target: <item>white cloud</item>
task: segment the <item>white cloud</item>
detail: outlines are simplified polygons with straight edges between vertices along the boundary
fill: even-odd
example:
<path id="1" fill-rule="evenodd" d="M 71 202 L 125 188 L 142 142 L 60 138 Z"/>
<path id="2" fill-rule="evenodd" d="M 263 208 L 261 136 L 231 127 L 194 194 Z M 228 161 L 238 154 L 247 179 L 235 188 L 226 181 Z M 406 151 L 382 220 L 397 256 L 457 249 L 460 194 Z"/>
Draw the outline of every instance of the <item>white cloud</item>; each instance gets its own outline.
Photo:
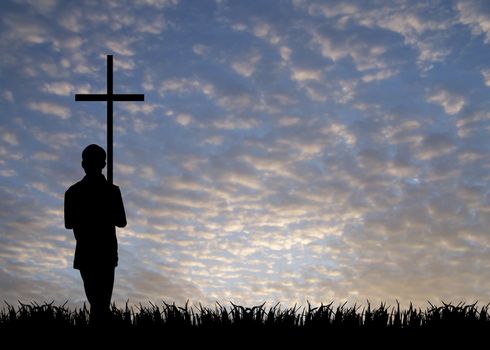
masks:
<path id="1" fill-rule="evenodd" d="M 231 28 L 236 31 L 243 31 L 247 30 L 248 26 L 243 23 L 236 23 L 232 24 Z"/>
<path id="2" fill-rule="evenodd" d="M 484 79 L 485 85 L 489 87 L 490 87 L 490 69 L 485 69 L 480 71 Z"/>
<path id="3" fill-rule="evenodd" d="M 362 80 L 367 83 L 374 81 L 383 80 L 387 79 L 397 74 L 397 72 L 396 71 L 387 69 L 388 70 L 382 70 L 378 71 L 375 73 L 371 74 L 367 74 L 362 77 Z"/>
<path id="4" fill-rule="evenodd" d="M 209 83 L 204 82 L 194 79 L 180 78 L 176 78 L 163 81 L 158 91 L 161 96 L 169 92 L 186 93 L 193 90 L 197 90 L 208 96 L 214 95 L 215 89 L 213 85 Z"/>
<path id="5" fill-rule="evenodd" d="M 295 68 L 293 66 L 292 71 L 292 79 L 299 82 L 311 80 L 322 80 L 322 72 L 318 70 L 311 70 L 307 69 Z"/>
<path id="6" fill-rule="evenodd" d="M 201 44 L 197 44 L 193 45 L 192 49 L 195 54 L 201 56 L 205 56 L 209 53 L 210 49 L 208 46 Z"/>
<path id="7" fill-rule="evenodd" d="M 276 45 L 280 43 L 281 39 L 279 35 L 277 34 L 275 29 L 268 23 L 264 21 L 258 21 L 253 27 L 252 32 L 254 35 L 262 39 L 266 40 L 270 43 L 274 45 Z"/>
<path id="8" fill-rule="evenodd" d="M 215 135 L 217 136 L 213 136 L 206 138 L 203 142 L 204 144 L 208 144 L 217 145 L 217 146 L 222 145 L 224 141 L 224 137 L 221 135 Z"/>
<path id="9" fill-rule="evenodd" d="M 412 38 L 413 34 L 419 35 L 430 30 L 443 30 L 447 28 L 447 24 L 424 19 L 419 14 L 412 12 L 406 13 L 395 13 L 390 16 L 380 16 L 377 19 L 377 25 L 386 28 L 403 35 L 407 38 Z"/>
<path id="10" fill-rule="evenodd" d="M 15 170 L 11 169 L 0 169 L 0 176 L 5 177 L 12 177 L 17 175 L 17 172 Z"/>
<path id="11" fill-rule="evenodd" d="M 45 183 L 35 182 L 30 185 L 35 189 L 40 192 L 47 192 L 48 188 L 48 185 Z"/>
<path id="12" fill-rule="evenodd" d="M 53 133 L 55 132 L 48 132 L 38 129 L 34 129 L 32 133 L 36 140 L 52 149 L 59 151 L 77 146 L 78 148 L 77 142 L 80 138 L 80 133 L 73 133 L 73 134 L 65 132 Z"/>
<path id="13" fill-rule="evenodd" d="M 243 59 L 240 59 L 233 62 L 232 64 L 232 68 L 239 74 L 243 76 L 248 78 L 249 77 L 255 72 L 257 64 L 260 61 L 261 57 L 260 53 L 256 52 Z"/>
<path id="14" fill-rule="evenodd" d="M 134 2 L 138 5 L 141 5 L 153 7 L 160 9 L 165 8 L 163 7 L 173 6 L 177 5 L 179 2 L 179 0 L 137 0 Z"/>
<path id="15" fill-rule="evenodd" d="M 74 8 L 76 9 L 71 9 L 70 11 L 65 13 L 61 16 L 59 18 L 59 22 L 62 27 L 68 30 L 77 33 L 81 33 L 84 28 L 84 20 L 82 10 Z"/>
<path id="16" fill-rule="evenodd" d="M 459 18 L 460 22 L 470 27 L 473 35 L 479 35 L 484 34 L 485 38 L 484 42 L 487 44 L 490 43 L 490 8 L 485 0 L 467 0 L 461 1 L 461 0 L 457 2 L 456 7 L 459 12 Z"/>
<path id="17" fill-rule="evenodd" d="M 47 14 L 55 9 L 59 1 L 55 0 L 17 0 L 17 2 L 23 3 L 33 7 L 34 8 L 40 13 L 45 14 Z"/>
<path id="18" fill-rule="evenodd" d="M 135 55 L 133 50 L 129 48 L 130 42 L 126 40 L 120 41 L 113 41 L 111 40 L 106 42 L 107 47 L 112 51 L 117 54 L 123 56 L 131 56 Z"/>
<path id="19" fill-rule="evenodd" d="M 82 49 L 81 48 L 81 46 L 85 43 L 85 39 L 79 36 L 71 36 L 60 40 L 56 39 L 53 41 L 53 45 L 56 49 L 57 50 L 63 51 L 67 49 L 72 50 Z M 66 61 L 62 62 L 62 64 L 68 62 Z"/>
<path id="20" fill-rule="evenodd" d="M 255 127 L 259 124 L 258 123 L 255 119 L 250 118 L 246 119 L 240 118 L 226 117 L 228 118 L 224 118 L 214 121 L 213 126 L 219 129 L 231 130 L 238 129 L 250 129 Z"/>
<path id="21" fill-rule="evenodd" d="M 153 121 L 146 116 L 142 117 L 132 115 L 129 119 L 129 120 L 132 125 L 134 131 L 139 134 L 143 134 L 144 132 L 156 129 L 159 125 Z"/>
<path id="22" fill-rule="evenodd" d="M 459 113 L 465 104 L 465 101 L 463 97 L 457 94 L 448 91 L 448 90 L 441 89 L 436 91 L 429 96 L 428 95 L 427 101 L 432 103 L 436 103 L 442 106 L 447 114 L 453 115 Z"/>
<path id="23" fill-rule="evenodd" d="M 12 146 L 17 146 L 19 143 L 17 137 L 14 133 L 8 131 L 4 131 L 2 134 L 2 140 Z"/>
<path id="24" fill-rule="evenodd" d="M 124 164 L 119 162 L 115 164 L 114 169 L 115 167 L 115 172 L 127 176 L 134 174 L 134 173 L 136 169 L 134 166 L 128 164 Z"/>
<path id="25" fill-rule="evenodd" d="M 478 110 L 471 113 L 466 114 L 463 118 L 457 119 L 456 126 L 458 130 L 458 136 L 462 138 L 470 138 L 470 139 L 482 131 L 488 128 L 487 124 L 490 119 L 490 113 L 485 110 Z M 479 153 L 478 150 L 467 150 L 471 153 L 475 152 Z"/>
<path id="26" fill-rule="evenodd" d="M 114 67 L 115 69 L 132 70 L 135 68 L 135 64 L 133 60 L 129 59 L 118 58 L 114 63 Z"/>
<path id="27" fill-rule="evenodd" d="M 403 36 L 406 44 L 416 48 L 419 52 L 418 65 L 425 70 L 431 67 L 432 62 L 442 61 L 450 53 L 447 47 L 442 46 L 440 42 L 446 33 L 445 31 L 452 26 L 453 21 L 437 16 L 428 17 L 426 13 L 434 10 L 432 4 L 421 4 L 411 7 L 406 7 L 402 4 L 387 4 L 383 6 L 370 7 L 365 4 L 350 3 L 346 2 L 341 4 L 312 4 L 307 7 L 308 12 L 312 17 L 321 14 L 331 20 L 337 20 L 336 29 L 344 30 L 349 28 L 348 23 L 353 23 L 370 28 L 380 28 L 390 30 Z M 375 62 L 371 59 L 376 55 L 369 54 L 365 57 L 361 52 L 356 52 L 355 48 L 349 53 L 338 43 L 318 36 L 313 39 L 321 44 L 323 56 L 329 57 L 335 61 L 344 57 L 349 54 L 357 61 L 364 61 L 371 67 L 375 67 Z M 360 51 L 367 52 L 366 47 Z M 352 41 L 347 47 L 353 45 Z M 345 42 L 351 41 L 350 37 Z"/>
<path id="28" fill-rule="evenodd" d="M 30 44 L 40 44 L 50 41 L 48 31 L 44 26 L 39 23 L 35 21 L 31 21 L 27 19 L 20 17 L 8 16 L 3 17 L 3 22 L 7 25 L 8 29 L 6 36 L 10 41 L 15 42 L 22 42 Z"/>
<path id="29" fill-rule="evenodd" d="M 282 46 L 279 48 L 279 52 L 281 57 L 284 62 L 288 62 L 290 59 L 292 52 L 291 48 L 290 48 L 287 46 Z"/>
<path id="30" fill-rule="evenodd" d="M 433 133 L 425 136 L 423 141 L 422 141 L 420 153 L 418 155 L 420 158 L 425 160 L 446 155 L 455 149 L 455 144 L 451 137 L 445 134 L 441 133 Z"/>
<path id="31" fill-rule="evenodd" d="M 137 31 L 142 33 L 159 34 L 165 29 L 167 25 L 165 20 L 163 16 L 160 15 L 150 20 L 146 18 L 139 20 L 136 26 Z"/>
<path id="32" fill-rule="evenodd" d="M 37 152 L 32 155 L 32 157 L 33 159 L 41 161 L 55 161 L 59 159 L 59 156 L 56 154 L 45 152 Z"/>
<path id="33" fill-rule="evenodd" d="M 150 181 L 155 180 L 155 171 L 153 167 L 149 166 L 145 166 L 141 168 L 141 175 L 145 180 Z"/>
<path id="34" fill-rule="evenodd" d="M 132 114 L 141 114 L 148 115 L 154 112 L 159 106 L 160 105 L 148 103 L 144 103 L 138 102 L 140 103 L 124 103 L 120 104 L 120 108 Z"/>
<path id="35" fill-rule="evenodd" d="M 290 126 L 298 124 L 300 122 L 300 118 L 292 116 L 284 116 L 286 117 L 282 117 L 279 121 L 279 125 L 282 126 Z"/>
<path id="36" fill-rule="evenodd" d="M 339 122 L 333 122 L 326 126 L 321 129 L 321 133 L 327 136 L 328 138 L 336 140 L 341 140 L 345 142 L 348 146 L 353 146 L 357 143 L 357 139 L 354 133 L 348 130 L 348 128 L 343 124 Z"/>
<path id="37" fill-rule="evenodd" d="M 30 102 L 28 105 L 29 109 L 36 111 L 38 111 L 44 114 L 52 115 L 60 118 L 64 120 L 70 118 L 70 113 L 69 109 L 58 104 L 50 102 Z"/>
<path id="38" fill-rule="evenodd" d="M 325 57 L 330 59 L 335 62 L 351 57 L 354 62 L 358 71 L 377 70 L 385 70 L 389 67 L 389 63 L 383 56 L 387 51 L 385 44 L 368 42 L 357 36 L 353 33 L 346 32 L 332 33 L 323 33 L 315 30 L 311 33 L 313 45 L 319 47 L 321 54 Z"/>
<path id="39" fill-rule="evenodd" d="M 2 94 L 3 98 L 7 101 L 12 103 L 13 101 L 14 103 L 14 97 L 12 91 L 8 90 L 4 90 L 4 92 Z"/>
<path id="40" fill-rule="evenodd" d="M 358 15 L 362 10 L 355 4 L 343 3 L 335 4 L 331 6 L 323 4 L 315 4 L 309 5 L 307 10 L 310 15 L 314 15 L 320 11 L 325 17 L 330 18 L 341 16 L 342 17 L 349 16 L 347 17 Z"/>
<path id="41" fill-rule="evenodd" d="M 189 125 L 194 119 L 190 114 L 185 113 L 181 113 L 176 116 L 176 120 L 180 125 L 185 126 Z"/>
<path id="42" fill-rule="evenodd" d="M 67 82 L 56 82 L 52 83 L 45 83 L 42 90 L 52 94 L 64 96 L 68 96 L 74 94 L 75 88 L 73 85 Z"/>
<path id="43" fill-rule="evenodd" d="M 146 91 L 154 91 L 155 89 L 155 87 L 153 79 L 151 75 L 149 74 L 145 74 L 144 80 L 142 84 L 143 89 Z"/>

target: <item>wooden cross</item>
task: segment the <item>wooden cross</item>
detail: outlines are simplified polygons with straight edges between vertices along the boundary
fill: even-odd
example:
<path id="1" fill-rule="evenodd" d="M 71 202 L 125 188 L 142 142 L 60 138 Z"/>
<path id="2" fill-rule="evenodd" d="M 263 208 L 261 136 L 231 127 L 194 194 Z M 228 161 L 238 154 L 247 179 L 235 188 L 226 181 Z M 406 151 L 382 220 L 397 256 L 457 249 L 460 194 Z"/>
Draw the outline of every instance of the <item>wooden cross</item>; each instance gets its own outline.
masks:
<path id="1" fill-rule="evenodd" d="M 107 55 L 107 94 L 75 94 L 75 101 L 107 101 L 107 179 L 109 183 L 113 184 L 113 101 L 144 101 L 144 94 L 113 94 L 113 55 Z"/>

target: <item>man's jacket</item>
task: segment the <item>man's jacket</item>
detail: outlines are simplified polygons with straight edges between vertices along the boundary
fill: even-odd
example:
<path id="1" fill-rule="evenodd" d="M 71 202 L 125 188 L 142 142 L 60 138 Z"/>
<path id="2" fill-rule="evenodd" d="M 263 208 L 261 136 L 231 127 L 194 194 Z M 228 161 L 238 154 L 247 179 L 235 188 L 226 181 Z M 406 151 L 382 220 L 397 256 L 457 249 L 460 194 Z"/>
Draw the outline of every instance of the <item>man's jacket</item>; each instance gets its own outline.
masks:
<path id="1" fill-rule="evenodd" d="M 126 226 L 126 217 L 121 194 L 119 187 L 108 183 L 104 176 L 100 174 L 95 176 L 86 176 L 80 181 L 69 188 L 65 194 L 64 209 L 65 225 L 66 229 L 73 229 L 76 240 L 76 248 L 73 267 L 77 269 L 117 266 L 118 259 L 116 231 L 115 226 L 122 227 Z"/>

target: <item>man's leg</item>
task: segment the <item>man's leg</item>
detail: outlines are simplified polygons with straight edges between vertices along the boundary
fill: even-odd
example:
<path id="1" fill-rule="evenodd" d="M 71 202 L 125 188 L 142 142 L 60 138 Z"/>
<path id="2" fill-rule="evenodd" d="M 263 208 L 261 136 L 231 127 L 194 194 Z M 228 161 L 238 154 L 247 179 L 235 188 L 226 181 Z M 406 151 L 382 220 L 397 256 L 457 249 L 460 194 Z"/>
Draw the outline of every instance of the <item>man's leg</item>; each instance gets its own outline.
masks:
<path id="1" fill-rule="evenodd" d="M 98 286 L 97 275 L 97 271 L 94 269 L 84 268 L 86 269 L 80 269 L 81 276 L 84 284 L 84 288 L 87 299 L 90 305 L 90 323 L 93 324 L 97 322 L 99 312 L 98 311 L 98 301 L 97 290 Z"/>
<path id="2" fill-rule="evenodd" d="M 102 267 L 86 269 L 82 269 L 80 270 L 84 285 L 85 292 L 90 305 L 90 319 L 91 323 L 98 324 L 105 322 L 110 316 L 110 306 L 114 281 L 114 272 L 115 268 L 111 266 L 106 267 Z"/>
<path id="3" fill-rule="evenodd" d="M 115 273 L 115 267 L 111 266 L 101 268 L 100 273 L 101 271 L 100 280 L 100 298 L 101 308 L 105 319 L 109 320 L 111 315 L 110 308 L 111 301 L 113 290 L 114 281 Z"/>

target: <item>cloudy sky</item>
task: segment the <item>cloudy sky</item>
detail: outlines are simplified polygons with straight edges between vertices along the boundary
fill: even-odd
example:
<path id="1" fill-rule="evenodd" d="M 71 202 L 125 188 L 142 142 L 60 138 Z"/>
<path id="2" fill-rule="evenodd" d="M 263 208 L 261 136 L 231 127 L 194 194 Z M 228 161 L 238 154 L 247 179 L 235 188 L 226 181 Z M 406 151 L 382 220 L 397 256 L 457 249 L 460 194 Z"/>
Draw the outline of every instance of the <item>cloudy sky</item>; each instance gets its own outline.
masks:
<path id="1" fill-rule="evenodd" d="M 287 305 L 307 302 L 379 302 L 426 305 L 426 301 L 490 302 L 490 3 L 486 1 L 326 1 L 284 0 L 258 1 L 164 0 L 104 1 L 13 0 L 0 3 L 0 300 L 83 302 L 85 298 L 79 272 L 72 269 L 75 238 L 63 225 L 63 195 L 68 186 L 82 178 L 81 151 L 89 143 L 106 144 L 106 104 L 74 101 L 74 94 L 106 91 L 106 54 L 114 54 L 114 89 L 116 93 L 145 93 L 145 103 L 116 102 L 114 109 L 114 180 L 122 189 L 129 225 L 118 231 L 120 263 L 116 273 L 114 299 L 118 302 L 160 301 L 233 302 L 247 305 L 279 301 Z"/>

